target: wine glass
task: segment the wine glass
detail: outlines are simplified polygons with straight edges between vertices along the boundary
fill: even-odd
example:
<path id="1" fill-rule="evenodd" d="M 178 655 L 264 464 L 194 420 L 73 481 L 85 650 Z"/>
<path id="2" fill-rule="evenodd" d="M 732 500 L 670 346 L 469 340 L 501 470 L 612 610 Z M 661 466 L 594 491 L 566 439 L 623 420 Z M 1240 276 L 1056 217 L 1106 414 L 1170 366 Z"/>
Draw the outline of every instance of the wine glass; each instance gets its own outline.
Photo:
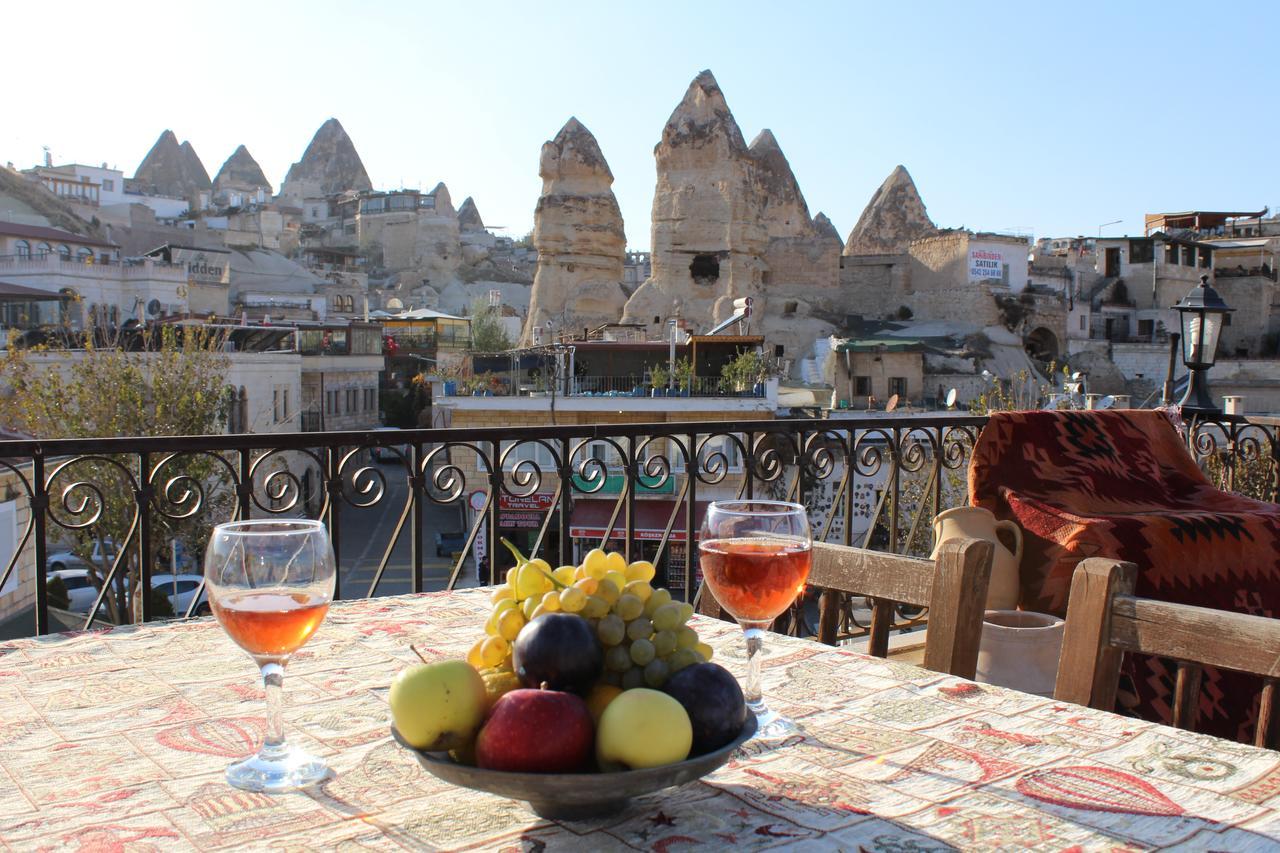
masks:
<path id="1" fill-rule="evenodd" d="M 267 704 L 266 732 L 260 752 L 227 768 L 226 779 L 235 788 L 273 793 L 287 791 L 314 783 L 327 776 L 327 763 L 286 743 L 281 716 L 283 674 L 290 656 L 312 636 L 327 613 L 335 589 L 335 562 L 328 531 L 319 520 L 245 520 L 217 525 L 210 538 L 205 557 L 205 579 L 212 612 L 231 639 L 254 658 L 261 669 Z"/>
<path id="2" fill-rule="evenodd" d="M 799 504 L 764 500 L 713 501 L 707 509 L 700 540 L 700 565 L 704 580 L 717 601 L 743 627 L 747 650 L 747 674 L 743 692 L 749 709 L 757 716 L 759 737 L 780 738 L 800 731 L 796 724 L 765 706 L 759 675 L 765 631 L 777 617 L 789 607 L 803 590 L 811 567 L 811 537 L 806 509 Z"/>

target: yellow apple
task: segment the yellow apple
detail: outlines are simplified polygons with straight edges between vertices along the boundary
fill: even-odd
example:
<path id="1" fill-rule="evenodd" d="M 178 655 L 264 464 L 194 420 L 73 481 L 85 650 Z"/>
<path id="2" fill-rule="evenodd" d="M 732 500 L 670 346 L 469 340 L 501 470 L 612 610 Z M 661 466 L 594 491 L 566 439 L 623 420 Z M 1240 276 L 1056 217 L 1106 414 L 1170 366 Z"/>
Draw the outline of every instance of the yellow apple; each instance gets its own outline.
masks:
<path id="1" fill-rule="evenodd" d="M 408 667 L 398 673 L 390 688 L 389 702 L 394 724 L 405 741 L 415 748 L 432 751 L 464 748 L 470 745 L 482 723 L 488 704 L 485 684 L 478 672 L 467 662 L 460 660 L 447 660 L 439 662 Z"/>
<path id="2" fill-rule="evenodd" d="M 685 760 L 692 744 L 692 729 L 690 720 L 682 705 L 675 699 L 659 691 L 642 687 L 623 691 L 608 704 L 600 718 L 596 740 L 597 758 L 602 770 L 636 769 L 659 766 Z"/>

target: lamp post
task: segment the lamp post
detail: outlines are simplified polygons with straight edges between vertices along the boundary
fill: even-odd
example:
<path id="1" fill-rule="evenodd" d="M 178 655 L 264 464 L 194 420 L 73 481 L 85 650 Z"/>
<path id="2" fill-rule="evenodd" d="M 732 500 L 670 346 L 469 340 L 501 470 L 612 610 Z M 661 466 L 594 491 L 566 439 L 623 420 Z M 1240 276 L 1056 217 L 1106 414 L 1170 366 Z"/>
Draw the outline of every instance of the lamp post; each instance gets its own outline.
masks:
<path id="1" fill-rule="evenodd" d="M 1207 275 L 1202 275 L 1200 284 L 1187 294 L 1182 301 L 1172 307 L 1180 313 L 1181 327 L 1182 359 L 1189 372 L 1186 390 L 1178 405 L 1184 415 L 1203 419 L 1220 416 L 1221 412 L 1208 393 L 1207 372 L 1215 363 L 1218 343 L 1225 316 L 1235 310 L 1227 305 L 1214 288 L 1209 285 Z"/>

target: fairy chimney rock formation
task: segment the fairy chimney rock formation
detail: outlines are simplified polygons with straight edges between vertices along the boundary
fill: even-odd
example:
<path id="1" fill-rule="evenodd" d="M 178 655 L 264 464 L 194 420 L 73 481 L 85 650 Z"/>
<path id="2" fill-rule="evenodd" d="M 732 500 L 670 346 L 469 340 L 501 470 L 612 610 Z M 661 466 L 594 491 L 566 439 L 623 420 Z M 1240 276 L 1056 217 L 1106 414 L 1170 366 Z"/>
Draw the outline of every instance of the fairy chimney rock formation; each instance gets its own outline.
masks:
<path id="1" fill-rule="evenodd" d="M 794 237 L 812 233 L 811 221 L 805 200 L 789 163 L 771 130 L 764 128 L 750 144 L 749 151 L 755 159 L 757 183 L 763 205 L 761 214 L 770 237 Z"/>
<path id="2" fill-rule="evenodd" d="M 219 193 L 231 190 L 249 191 L 264 187 L 267 193 L 271 193 L 271 185 L 257 162 L 242 143 L 223 164 L 213 181 L 213 189 Z"/>
<path id="3" fill-rule="evenodd" d="M 468 196 L 459 208 L 457 213 L 460 230 L 469 232 L 485 230 L 484 224 L 472 197 Z"/>
<path id="4" fill-rule="evenodd" d="M 533 242 L 538 258 L 529 311 L 521 341 L 527 345 L 534 341 L 534 329 L 545 329 L 549 320 L 554 331 L 573 330 L 618 321 L 626 296 L 622 288 L 625 240 L 621 211 L 612 190 L 613 176 L 593 134 L 575 118 L 570 118 L 554 139 L 543 144 L 538 171 L 544 183 L 534 214 Z"/>
<path id="5" fill-rule="evenodd" d="M 815 230 L 819 236 L 826 240 L 833 240 L 843 247 L 844 242 L 840 236 L 838 231 L 829 218 L 823 212 L 819 212 L 813 219 L 813 225 Z"/>
<path id="6" fill-rule="evenodd" d="M 207 172 L 190 143 L 185 141 L 180 144 L 172 130 L 165 130 L 149 151 L 135 173 L 133 182 L 143 193 L 194 200 L 200 191 L 211 189 L 211 183 Z"/>
<path id="7" fill-rule="evenodd" d="M 847 239 L 844 250 L 845 255 L 891 254 L 904 252 L 913 240 L 936 235 L 938 230 L 927 214 L 925 206 L 910 175 L 902 165 L 898 165 L 874 194 Z"/>
<path id="8" fill-rule="evenodd" d="M 705 70 L 694 79 L 667 122 L 655 151 L 657 178 L 652 212 L 651 275 L 628 300 L 623 322 L 650 323 L 654 317 L 684 316 L 702 328 L 731 315 L 734 298 L 760 296 L 769 231 L 762 217 L 762 198 L 757 185 L 756 163 L 712 73 Z"/>
<path id="9" fill-rule="evenodd" d="M 280 194 L 294 199 L 319 198 L 349 190 L 368 190 L 372 188 L 369 177 L 352 141 L 337 118 L 329 118 L 317 131 L 304 152 L 302 158 L 289 168 Z"/>

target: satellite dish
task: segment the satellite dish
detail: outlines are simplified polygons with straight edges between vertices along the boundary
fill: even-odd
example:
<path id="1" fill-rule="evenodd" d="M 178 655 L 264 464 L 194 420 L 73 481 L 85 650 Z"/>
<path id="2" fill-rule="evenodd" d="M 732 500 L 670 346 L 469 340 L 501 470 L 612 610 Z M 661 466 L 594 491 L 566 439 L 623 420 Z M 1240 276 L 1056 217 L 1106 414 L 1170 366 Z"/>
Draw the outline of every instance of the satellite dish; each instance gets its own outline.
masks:
<path id="1" fill-rule="evenodd" d="M 1102 410 L 1109 409 L 1114 406 L 1116 401 L 1114 395 L 1107 395 L 1099 400 L 1095 405 L 1095 409 Z"/>
<path id="2" fill-rule="evenodd" d="M 1078 371 L 1071 374 L 1071 380 L 1074 382 L 1080 382 L 1084 375 Z"/>
<path id="3" fill-rule="evenodd" d="M 148 315 L 154 317 L 160 313 L 161 309 L 161 302 L 157 299 L 153 298 L 146 304 L 146 310 Z"/>
<path id="4" fill-rule="evenodd" d="M 946 392 L 945 403 L 948 410 L 954 408 L 957 398 L 957 389 L 953 387 Z"/>
<path id="5" fill-rule="evenodd" d="M 981 374 L 983 379 L 986 381 L 990 381 L 993 377 L 989 370 L 984 369 Z"/>
<path id="6" fill-rule="evenodd" d="M 898 405 L 899 401 L 899 396 L 895 394 L 889 398 L 885 409 L 886 413 L 894 411 Z"/>

